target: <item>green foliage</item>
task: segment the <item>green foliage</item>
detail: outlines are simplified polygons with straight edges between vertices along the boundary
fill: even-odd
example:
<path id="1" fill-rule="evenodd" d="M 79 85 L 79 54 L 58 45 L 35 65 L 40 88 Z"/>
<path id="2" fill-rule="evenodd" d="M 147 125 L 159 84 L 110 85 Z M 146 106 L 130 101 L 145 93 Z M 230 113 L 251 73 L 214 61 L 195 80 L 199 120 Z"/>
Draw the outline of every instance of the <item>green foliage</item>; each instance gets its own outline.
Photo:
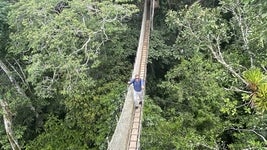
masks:
<path id="1" fill-rule="evenodd" d="M 27 145 L 26 148 L 28 150 L 33 150 L 38 149 L 43 150 L 64 149 L 70 149 L 68 150 L 75 149 L 79 149 L 83 150 L 88 149 L 88 148 L 84 142 L 83 132 L 73 129 L 65 123 L 55 117 L 51 116 L 47 122 L 46 123 L 45 127 L 45 131 L 43 134 L 39 135 L 37 139 Z"/>
<path id="2" fill-rule="evenodd" d="M 32 112 L 34 111 L 30 109 L 31 100 L 26 97 L 18 93 L 16 88 L 12 85 L 6 75 L 7 74 L 0 74 L 2 81 L 1 80 L 0 91 L 0 101 L 4 101 L 9 105 L 5 107 L 7 107 L 10 114 L 12 118 L 11 117 L 12 125 L 12 130 L 16 138 L 20 141 L 22 146 L 25 144 L 25 140 L 29 138 L 28 134 L 32 134 L 29 136 L 34 136 L 32 135 L 36 134 L 28 130 L 28 127 L 31 126 L 35 117 L 35 112 Z M 0 136 L 1 134 L 0 143 L 0 149 L 8 149 L 12 148 L 8 140 L 4 125 L 4 119 L 1 117 L 2 118 L 0 122 Z M 0 110 L 0 114 L 2 117 L 3 113 L 2 106 Z M 36 128 L 39 128 L 38 124 Z"/>
<path id="3" fill-rule="evenodd" d="M 248 70 L 244 72 L 243 71 L 243 75 L 245 79 L 246 80 L 247 80 L 249 85 L 248 85 L 250 90 L 255 91 L 256 91 L 258 86 L 263 82 L 263 74 L 259 68 L 252 68 Z"/>
<path id="4" fill-rule="evenodd" d="M 244 69 L 253 66 L 265 68 L 266 64 L 266 2 L 254 0 L 245 0 L 239 1 L 221 0 L 217 8 L 217 1 L 201 1 L 195 4 L 193 0 L 173 1 L 160 1 L 161 7 L 156 10 L 154 24 L 154 30 L 151 35 L 149 61 L 153 63 L 149 65 L 147 93 L 152 95 L 146 101 L 141 140 L 142 149 L 261 149 L 264 145 L 266 118 L 263 110 L 267 110 L 265 75 L 258 69 L 250 69 L 244 72 Z M 126 81 L 132 68 L 130 61 L 133 61 L 138 42 L 140 19 L 134 15 L 138 10 L 135 5 L 127 5 L 125 1 L 97 1 L 85 0 L 68 1 L 70 8 L 65 8 L 58 15 L 53 9 L 59 1 L 53 0 L 23 0 L 13 4 L 9 15 L 6 21 L 7 7 L 0 7 L 0 38 L 6 40 L 9 33 L 5 31 L 8 22 L 12 30 L 10 43 L 3 42 L 10 45 L 8 52 L 2 48 L 7 46 L 1 41 L 1 57 L 10 58 L 11 65 L 21 73 L 15 73 L 15 78 L 25 90 L 28 98 L 19 95 L 4 74 L 0 74 L 3 85 L 0 89 L 10 89 L 2 92 L 9 103 L 14 114 L 14 130 L 23 148 L 29 149 L 107 149 L 107 140 L 112 136 L 124 98 Z M 239 74 L 243 71 L 243 76 L 248 83 L 255 83 L 256 89 L 249 88 L 253 94 L 239 92 L 245 90 L 241 82 L 220 65 L 217 60 L 224 61 Z M 0 131 L 1 148 L 6 150 L 10 147 L 4 134 L 2 125 Z M 30 103 L 35 107 L 39 117 L 29 109 Z M 7 6 L 6 2 L 0 1 L 0 6 Z M 252 100 L 256 109 L 247 103 Z M 239 91 L 229 91 L 238 86 Z M 255 110 L 263 113 L 259 116 Z"/>
<path id="5" fill-rule="evenodd" d="M 184 56 L 188 57 L 192 57 L 196 52 L 202 52 L 206 55 L 211 55 L 206 51 L 217 49 L 217 44 L 221 44 L 228 41 L 230 37 L 227 34 L 228 27 L 227 26 L 226 21 L 220 18 L 221 15 L 219 10 L 215 9 L 202 8 L 197 2 L 189 7 L 186 8 L 178 12 L 173 11 L 169 11 L 165 20 L 169 27 L 173 30 L 177 30 L 178 33 L 175 46 L 176 50 L 181 52 Z"/>
<path id="6" fill-rule="evenodd" d="M 116 120 L 119 115 L 119 111 L 122 107 L 122 103 L 124 99 L 125 89 L 124 83 L 120 85 L 118 82 L 112 82 L 99 87 L 95 90 L 91 90 L 89 91 L 80 87 L 76 87 L 76 89 L 73 89 L 73 93 L 69 93 L 68 97 L 65 103 L 66 103 L 67 114 L 64 120 L 60 120 L 51 115 L 45 126 L 45 131 L 29 144 L 27 145 L 27 149 L 36 149 L 37 147 L 41 147 L 44 149 L 90 149 L 107 149 L 107 138 L 112 136 L 114 130 L 116 126 Z"/>
<path id="7" fill-rule="evenodd" d="M 266 111 L 267 111 L 267 83 L 263 83 L 265 84 L 262 84 L 258 86 L 258 90 L 255 97 L 253 95 L 252 99 L 255 104 L 256 108 L 263 113 Z"/>
<path id="8" fill-rule="evenodd" d="M 136 5 L 119 4 L 108 1 L 99 2 L 90 0 L 68 1 L 69 8 L 64 8 L 62 12 L 56 13 L 54 9 L 58 2 L 57 0 L 40 1 L 32 0 L 29 1 L 23 0 L 15 3 L 10 8 L 11 10 L 8 17 L 8 22 L 12 31 L 10 35 L 11 41 L 10 46 L 8 50 L 7 57 L 15 69 L 20 70 L 13 74 L 17 82 L 25 91 L 28 99 L 26 100 L 17 94 L 10 94 L 8 100 L 14 113 L 18 113 L 14 120 L 15 125 L 14 130 L 19 131 L 18 134 L 20 144 L 27 149 L 66 149 L 107 149 L 107 138 L 111 137 L 116 125 L 116 118 L 118 118 L 124 96 L 125 84 L 122 80 L 126 80 L 132 65 L 126 60 L 136 49 L 136 43 L 129 46 L 124 39 L 128 38 L 128 40 L 136 39 L 135 35 L 130 38 L 131 31 L 127 31 L 127 25 L 131 20 L 132 14 L 138 11 Z M 32 105 L 35 109 L 35 113 L 31 112 L 29 105 Z M 8 85 L 12 85 L 6 78 Z M 5 147 L 5 141 L 1 141 Z"/>
<path id="9" fill-rule="evenodd" d="M 8 36 L 9 32 L 7 21 L 7 14 L 9 9 L 8 8 L 9 4 L 5 1 L 1 0 L 0 3 L 0 54 L 1 52 L 0 58 L 3 58 L 6 54 L 6 47 L 8 44 L 8 40 L 9 40 Z"/>
<path id="10" fill-rule="evenodd" d="M 114 33 L 125 31 L 124 25 L 119 22 L 137 10 L 132 5 L 126 6 L 115 5 L 108 2 L 99 3 L 95 3 L 96 11 L 90 10 L 85 7 L 89 2 L 83 1 L 79 2 L 77 1 L 69 2 L 71 8 L 67 9 L 67 8 L 58 15 L 50 11 L 56 3 L 56 1 L 51 1 L 50 3 L 42 1 L 38 3 L 21 1 L 13 6 L 13 9 L 18 8 L 10 16 L 11 27 L 16 31 L 12 36 L 13 42 L 18 43 L 15 47 L 15 45 L 9 50 L 17 54 L 22 54 L 25 62 L 28 63 L 27 67 L 28 81 L 35 86 L 36 95 L 46 98 L 51 97 L 61 85 L 56 85 L 59 80 L 66 80 L 69 82 L 62 86 L 68 89 L 74 81 L 85 77 L 88 69 L 97 67 L 100 63 L 98 57 L 100 53 L 100 47 L 110 38 L 108 37 Z M 109 8 L 106 7 L 108 4 Z"/>
<path id="11" fill-rule="evenodd" d="M 267 76 L 263 74 L 259 68 L 250 68 L 250 69 L 244 72 L 243 73 L 244 78 L 248 81 L 248 87 L 250 91 L 251 89 L 252 94 L 248 97 L 250 98 L 245 97 L 244 96 L 245 100 L 252 100 L 252 106 L 255 106 L 259 113 L 264 113 L 267 109 L 267 102 L 266 104 L 267 96 L 267 79 L 266 81 Z"/>
<path id="12" fill-rule="evenodd" d="M 263 26 L 266 26 L 264 15 L 255 15 L 258 14 L 264 14 L 266 7 L 265 2 L 259 1 L 231 1 L 223 0 L 218 7 L 212 8 L 205 8 L 199 3 L 185 6 L 184 9 L 177 11 L 169 10 L 165 19 L 169 29 L 178 35 L 168 34 L 171 41 L 176 40 L 172 47 L 175 56 L 159 55 L 168 61 L 174 57 L 180 61 L 174 61 L 174 65 L 167 73 L 164 80 L 157 89 L 154 89 L 153 100 L 162 110 L 161 117 L 167 120 L 161 121 L 155 120 L 156 126 L 148 128 L 143 128 L 145 135 L 145 141 L 149 148 L 154 149 L 163 149 L 166 147 L 169 149 L 238 149 L 255 148 L 261 149 L 264 145 L 264 138 L 266 134 L 261 128 L 266 124 L 266 120 L 261 118 L 255 111 L 259 109 L 253 109 L 248 101 L 250 98 L 246 87 L 238 80 L 244 78 L 239 75 L 246 69 L 254 66 L 260 66 L 264 68 L 266 53 L 264 46 L 264 40 L 259 40 L 266 38 L 262 36 Z M 160 38 L 155 40 L 157 44 L 150 41 L 152 49 L 158 44 L 164 51 L 165 44 Z M 240 76 L 238 79 L 232 76 L 229 71 Z M 153 137 L 159 137 L 158 141 L 154 140 Z M 159 63 L 157 67 L 161 65 L 164 63 Z M 152 83 L 157 84 L 158 80 Z M 263 103 L 261 107 L 266 107 Z M 263 85 L 262 89 L 266 89 Z M 263 98 L 265 94 L 261 94 Z"/>
<path id="13" fill-rule="evenodd" d="M 182 60 L 181 64 L 178 65 L 170 71 L 168 73 L 166 76 L 168 81 L 162 83 L 161 87 L 165 89 L 166 87 L 165 93 L 169 95 L 174 101 L 175 99 L 179 102 L 191 102 L 191 100 L 195 100 L 199 103 L 191 104 L 186 104 L 186 105 L 194 107 L 193 105 L 201 105 L 207 103 L 207 97 L 215 100 L 220 99 L 224 96 L 219 94 L 224 94 L 223 89 L 219 89 L 219 84 L 216 82 L 220 81 L 220 77 L 223 72 L 220 67 L 207 60 L 204 60 L 200 54 L 189 60 Z M 214 93 L 215 89 L 219 90 Z M 184 107 L 183 105 L 179 107 Z"/>
<path id="14" fill-rule="evenodd" d="M 0 139 L 0 146 L 1 144 L 0 148 L 5 150 L 6 149 L 11 149 L 11 146 L 9 142 L 5 131 L 4 130 L 0 130 L 0 136 L 1 134 Z M 1 122 L 0 128 L 3 129 L 4 129 L 4 124 L 1 119 L 0 124 Z"/>
<path id="15" fill-rule="evenodd" d="M 266 29 L 265 27 L 267 23 L 266 20 L 266 12 L 267 4 L 265 1 L 243 0 L 238 3 L 234 1 L 225 0 L 220 2 L 221 6 L 221 10 L 224 15 L 229 21 L 229 26 L 231 29 L 231 34 L 233 42 L 228 45 L 230 48 L 233 47 L 238 48 L 237 50 L 244 55 L 249 58 L 240 59 L 247 67 L 248 68 L 251 66 L 258 66 L 262 65 L 265 60 L 266 55 L 265 50 L 267 36 L 266 38 Z M 248 64 L 247 60 L 250 60 L 250 64 Z"/>
<path id="16" fill-rule="evenodd" d="M 218 110 L 222 107 L 224 107 L 223 98 L 229 95 L 218 85 L 222 71 L 220 67 L 208 60 L 204 60 L 201 54 L 199 54 L 189 60 L 182 60 L 180 64 L 171 69 L 166 76 L 166 80 L 160 85 L 161 89 L 160 92 L 164 98 L 155 98 L 154 101 L 159 104 L 162 110 L 161 116 L 166 119 L 146 121 L 146 119 L 150 119 L 150 116 L 145 116 L 147 117 L 144 121 L 142 132 L 144 132 L 142 138 L 144 138 L 144 148 L 152 147 L 152 149 L 164 149 L 165 146 L 169 149 L 195 149 L 203 147 L 211 147 L 216 148 L 218 145 L 214 141 L 218 140 L 218 135 L 222 134 L 224 128 L 228 126 L 228 122 L 223 122 L 220 117 L 220 113 Z M 152 114 L 158 110 L 154 109 L 146 113 Z M 153 139 L 153 137 L 157 137 L 158 139 Z"/>
<path id="17" fill-rule="evenodd" d="M 153 61 L 151 60 L 158 61 L 163 60 L 162 64 L 163 63 L 167 65 L 171 65 L 173 60 L 178 59 L 179 59 L 179 54 L 181 54 L 177 50 L 172 48 L 172 44 L 174 44 L 175 40 L 176 39 L 169 39 L 169 36 L 174 32 L 172 31 L 156 31 L 158 30 L 151 32 L 151 35 L 150 40 L 151 38 L 149 53 L 149 61 Z M 170 58 L 169 60 L 163 59 L 167 57 Z"/>
<path id="18" fill-rule="evenodd" d="M 237 110 L 236 107 L 238 103 L 238 101 L 236 100 L 230 100 L 229 98 L 225 98 L 224 100 L 225 106 L 220 109 L 221 112 L 224 113 L 231 115 L 235 115 L 237 114 Z"/>

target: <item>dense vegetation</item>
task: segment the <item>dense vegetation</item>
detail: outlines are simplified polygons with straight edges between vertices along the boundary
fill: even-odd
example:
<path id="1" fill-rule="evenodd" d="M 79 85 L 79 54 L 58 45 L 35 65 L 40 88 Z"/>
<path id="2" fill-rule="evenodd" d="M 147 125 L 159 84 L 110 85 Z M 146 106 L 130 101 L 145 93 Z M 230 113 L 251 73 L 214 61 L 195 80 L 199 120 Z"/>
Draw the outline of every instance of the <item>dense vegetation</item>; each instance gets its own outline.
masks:
<path id="1" fill-rule="evenodd" d="M 192 1 L 177 1 L 170 3 L 162 2 L 161 7 L 157 12 L 154 24 L 154 30 L 152 33 L 150 49 L 150 59 L 152 63 L 148 75 L 150 75 L 148 90 L 149 97 L 147 100 L 150 105 L 146 105 L 145 109 L 142 136 L 142 149 L 235 149 L 261 149 L 266 148 L 266 103 L 267 86 L 266 69 L 266 13 L 267 4 L 265 1 L 249 0 L 238 0 L 202 1 L 195 3 Z M 152 89 L 152 85 L 158 87 Z"/>
<path id="2" fill-rule="evenodd" d="M 0 121 L 0 149 L 26 149 L 30 150 L 43 149 L 106 149 L 108 141 L 112 136 L 124 100 L 126 85 L 131 73 L 137 48 L 141 22 L 142 7 L 143 1 L 135 0 L 130 1 L 124 0 L 68 0 L 64 1 L 54 0 L 0 0 L 0 102 L 2 119 Z M 267 125 L 266 111 L 267 107 L 267 63 L 266 59 L 267 19 L 267 2 L 261 0 L 160 0 L 160 7 L 156 9 L 150 41 L 148 72 L 146 91 L 146 100 L 141 139 L 142 149 L 160 150 L 165 149 L 204 149 L 266 149 Z"/>

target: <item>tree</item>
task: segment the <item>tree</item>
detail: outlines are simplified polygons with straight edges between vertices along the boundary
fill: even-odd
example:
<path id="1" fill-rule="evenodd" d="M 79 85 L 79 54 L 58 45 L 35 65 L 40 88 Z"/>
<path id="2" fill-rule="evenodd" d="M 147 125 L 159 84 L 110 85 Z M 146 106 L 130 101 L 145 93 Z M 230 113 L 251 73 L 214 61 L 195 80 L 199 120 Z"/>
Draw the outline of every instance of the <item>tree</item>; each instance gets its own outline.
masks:
<path id="1" fill-rule="evenodd" d="M 231 149 L 264 148 L 266 133 L 262 128 L 266 123 L 265 114 L 257 115 L 261 111 L 261 107 L 265 108 L 265 104 L 259 103 L 260 99 L 264 102 L 265 85 L 253 95 L 258 95 L 257 100 L 258 104 L 256 109 L 250 106 L 251 99 L 248 96 L 254 92 L 247 87 L 251 82 L 245 74 L 249 72 L 259 72 L 249 68 L 254 66 L 261 67 L 260 73 L 265 70 L 265 59 L 262 58 L 266 55 L 265 48 L 265 38 L 262 34 L 263 28 L 266 24 L 265 15 L 258 14 L 265 14 L 266 2 L 256 1 L 231 1 L 223 0 L 217 7 L 208 8 L 202 7 L 199 3 L 195 3 L 179 11 L 170 10 L 167 15 L 166 22 L 170 29 L 177 33 L 176 37 L 171 37 L 177 41 L 171 46 L 177 56 L 172 57 L 168 56 L 162 59 L 168 59 L 176 57 L 176 63 L 167 73 L 165 81 L 160 84 L 156 96 L 153 96 L 154 101 L 160 106 L 164 113 L 161 115 L 167 120 L 149 129 L 143 128 L 144 132 L 152 133 L 151 137 L 161 137 L 160 143 L 146 138 L 145 141 L 155 148 L 161 148 L 160 145 L 168 145 L 170 149 Z M 162 131 L 165 135 L 161 135 L 150 131 Z M 262 79 L 264 82 L 264 75 Z"/>
<path id="2" fill-rule="evenodd" d="M 9 79 L 9 82 L 4 80 L 0 83 L 0 102 L 1 110 L 3 111 L 0 111 L 3 116 L 3 122 L 5 134 L 8 135 L 0 139 L 1 147 L 9 147 L 7 143 L 6 145 L 6 140 L 7 138 L 9 142 L 12 149 L 16 149 L 17 150 L 21 149 L 17 139 L 17 136 L 14 131 L 13 120 L 12 121 L 13 114 L 13 110 L 10 109 L 10 104 L 8 100 L 5 98 L 12 93 L 17 90 L 20 94 L 24 94 L 23 93 L 20 86 L 16 83 L 16 81 L 10 71 L 3 62 L 2 60 L 5 56 L 6 55 L 6 51 L 9 39 L 7 38 L 9 33 L 7 21 L 8 6 L 9 4 L 8 3 L 4 1 L 0 1 L 0 30 L 0 50 L 1 54 L 0 59 L 0 73 L 1 79 Z M 17 89 L 16 90 L 12 89 L 13 90 L 5 90 L 4 86 L 9 87 L 13 87 L 9 85 L 15 85 L 13 86 Z M 1 128 L 0 131 L 2 131 Z"/>
<path id="3" fill-rule="evenodd" d="M 113 73 L 114 77 L 120 77 L 120 73 L 111 67 L 104 68 L 103 64 L 114 63 L 117 58 L 124 61 L 122 47 L 118 46 L 110 46 L 113 44 L 122 45 L 126 45 L 118 35 L 124 35 L 127 28 L 126 24 L 131 18 L 133 13 L 138 11 L 134 5 L 121 4 L 121 5 L 107 1 L 103 2 L 79 1 L 70 1 L 63 3 L 54 0 L 44 1 L 23 1 L 18 2 L 11 6 L 8 21 L 11 30 L 9 47 L 6 52 L 5 62 L 17 84 L 8 84 L 12 87 L 14 95 L 10 95 L 7 99 L 14 114 L 12 120 L 14 123 L 14 127 L 19 133 L 18 140 L 21 144 L 23 148 L 34 149 L 42 147 L 55 149 L 61 143 L 63 149 L 70 148 L 85 149 L 92 148 L 105 149 L 107 142 L 106 138 L 111 135 L 114 129 L 116 115 L 118 115 L 120 107 L 115 107 L 122 103 L 124 92 L 124 81 L 117 82 L 111 81 L 115 78 L 109 78 L 105 75 L 101 75 L 104 69 L 105 73 Z M 25 95 L 19 95 L 19 91 L 14 90 L 17 85 L 21 88 Z M 34 113 L 27 114 L 26 112 L 31 112 L 29 106 L 35 108 Z M 129 66 L 129 62 L 121 62 L 121 67 L 125 64 Z M 122 75 L 121 79 L 125 80 L 127 78 Z M 115 48 L 121 48 L 118 52 Z M 8 73 L 4 73 L 0 75 L 8 75 Z M 110 52 L 106 48 L 111 48 Z M 117 55 L 111 53 L 115 51 Z M 127 68 L 126 72 L 131 70 Z"/>

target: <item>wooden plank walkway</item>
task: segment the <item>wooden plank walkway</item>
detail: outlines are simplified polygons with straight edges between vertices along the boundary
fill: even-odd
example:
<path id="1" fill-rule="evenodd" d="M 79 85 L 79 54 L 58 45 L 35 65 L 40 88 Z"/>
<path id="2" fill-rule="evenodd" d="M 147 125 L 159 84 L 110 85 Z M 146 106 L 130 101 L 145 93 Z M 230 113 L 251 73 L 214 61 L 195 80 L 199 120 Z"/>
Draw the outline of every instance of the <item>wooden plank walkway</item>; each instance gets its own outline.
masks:
<path id="1" fill-rule="evenodd" d="M 144 103 L 144 101 L 143 100 L 143 104 L 138 107 L 139 108 L 135 110 L 134 115 L 132 126 L 131 133 L 129 141 L 129 146 L 128 150 L 136 150 L 140 149 L 140 139 L 142 123 L 142 115 Z M 150 29 L 150 20 L 146 20 L 145 29 L 145 31 L 143 43 L 141 61 L 139 70 L 139 74 L 142 79 L 146 79 L 147 58 L 148 56 L 149 39 Z"/>

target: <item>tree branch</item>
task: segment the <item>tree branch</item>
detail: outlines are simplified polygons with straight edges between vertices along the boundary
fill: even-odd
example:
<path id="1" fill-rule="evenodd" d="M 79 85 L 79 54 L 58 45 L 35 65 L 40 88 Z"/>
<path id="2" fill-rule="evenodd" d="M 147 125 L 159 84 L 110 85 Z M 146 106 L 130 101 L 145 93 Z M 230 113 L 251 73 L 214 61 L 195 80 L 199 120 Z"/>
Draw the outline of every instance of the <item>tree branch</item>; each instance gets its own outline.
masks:
<path id="1" fill-rule="evenodd" d="M 230 129 L 240 131 L 253 132 L 254 133 L 261 138 L 264 142 L 265 144 L 267 141 L 264 136 L 259 133 L 254 130 L 256 129 L 240 129 L 232 128 Z"/>
<path id="2" fill-rule="evenodd" d="M 208 45 L 208 47 L 212 53 L 215 59 L 220 63 L 226 68 L 235 76 L 241 80 L 244 84 L 248 85 L 249 84 L 245 81 L 246 80 L 242 78 L 230 65 L 226 63 L 221 52 L 220 47 L 220 39 L 218 35 L 216 38 L 215 36 L 216 44 L 216 50 L 210 45 Z"/>
<path id="3" fill-rule="evenodd" d="M 209 149 L 213 150 L 217 150 L 219 148 L 214 148 L 203 143 L 197 143 L 197 145 L 200 145 Z"/>
<path id="4" fill-rule="evenodd" d="M 231 86 L 230 88 L 223 88 L 226 90 L 232 91 L 241 92 L 249 94 L 253 93 L 252 92 L 239 89 L 239 88 Z"/>
<path id="5" fill-rule="evenodd" d="M 18 93 L 22 95 L 23 97 L 27 97 L 27 96 L 24 91 L 19 85 L 19 83 L 18 85 L 16 81 L 13 77 L 12 74 L 5 64 L 4 64 L 2 60 L 0 60 L 0 68 L 2 68 L 2 69 L 5 73 L 9 79 L 10 81 L 15 87 Z M 32 104 L 29 105 L 29 106 L 33 112 L 35 112 L 36 117 L 37 119 L 39 115 L 38 114 L 36 111 L 35 106 L 34 108 Z"/>
<path id="6" fill-rule="evenodd" d="M 19 150 L 21 149 L 19 144 L 18 143 L 17 139 L 13 132 L 12 127 L 12 114 L 8 106 L 8 103 L 2 99 L 0 96 L 0 104 L 3 111 L 3 117 L 5 129 L 7 136 L 13 150 Z"/>
<path id="7" fill-rule="evenodd" d="M 233 13 L 235 20 L 236 20 L 241 32 L 243 42 L 244 42 L 243 48 L 245 49 L 243 50 L 247 50 L 250 57 L 250 60 L 251 66 L 254 66 L 253 61 L 253 57 L 255 54 L 249 50 L 249 45 L 248 34 L 249 28 L 247 22 L 247 21 L 244 16 L 244 9 L 246 8 L 242 8 L 245 6 L 239 6 L 235 7 L 223 8 Z M 242 5 L 239 3 L 237 3 L 237 5 Z"/>
<path id="8" fill-rule="evenodd" d="M 24 74 L 22 69 L 20 65 L 17 61 L 17 60 L 14 59 L 16 63 L 19 67 L 20 73 L 21 71 L 21 75 L 17 70 L 11 63 L 7 62 L 9 65 L 10 67 L 11 65 L 11 67 L 17 74 L 20 78 L 23 83 L 29 87 L 27 82 L 25 80 L 26 77 L 25 74 Z M 21 76 L 22 73 L 23 76 Z"/>
<path id="9" fill-rule="evenodd" d="M 2 60 L 0 60 L 0 66 L 5 73 L 8 77 L 10 81 L 15 87 L 16 88 L 18 93 L 26 97 L 26 95 L 23 91 L 21 87 L 18 85 L 16 81 L 13 77 L 11 73 L 4 63 L 3 64 Z"/>

